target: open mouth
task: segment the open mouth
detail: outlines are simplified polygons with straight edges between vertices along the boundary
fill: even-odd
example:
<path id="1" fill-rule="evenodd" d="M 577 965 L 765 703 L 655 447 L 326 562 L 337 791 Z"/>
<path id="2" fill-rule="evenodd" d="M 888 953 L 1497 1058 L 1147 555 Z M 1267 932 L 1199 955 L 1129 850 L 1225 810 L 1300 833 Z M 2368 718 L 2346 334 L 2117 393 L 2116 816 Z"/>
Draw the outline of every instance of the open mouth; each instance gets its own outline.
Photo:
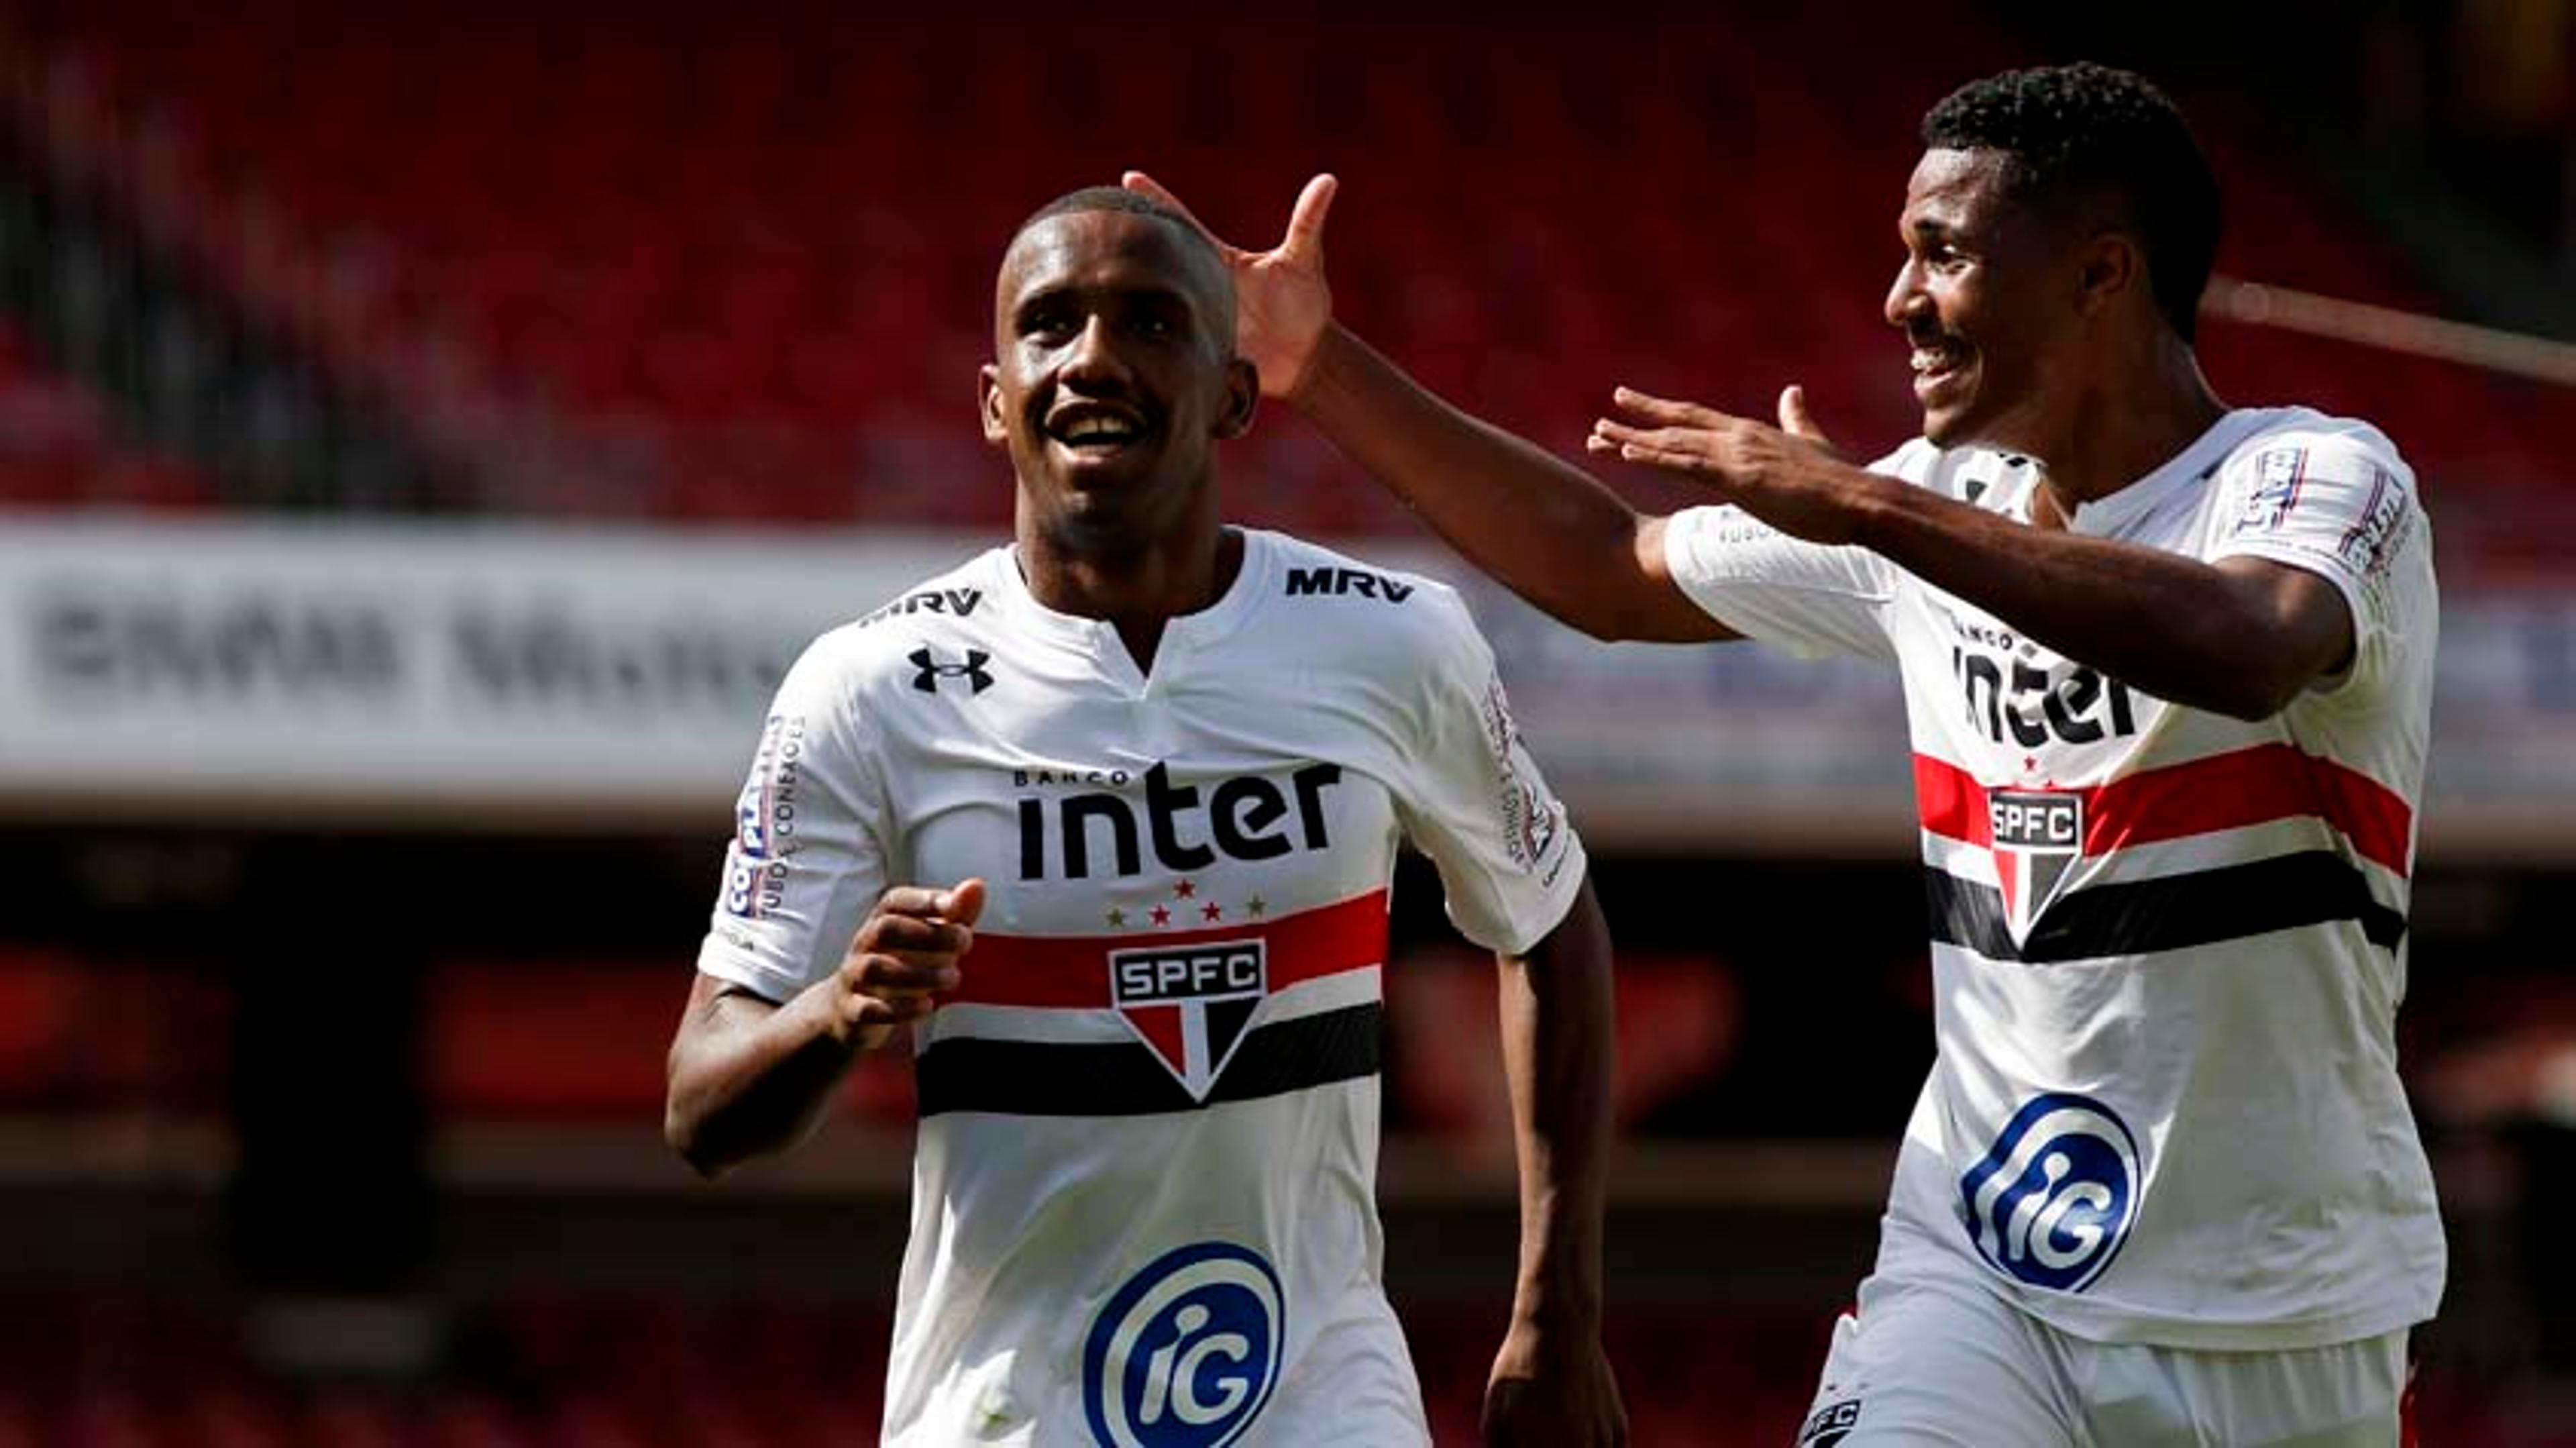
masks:
<path id="1" fill-rule="evenodd" d="M 1142 439 L 1149 430 L 1145 419 L 1131 408 L 1088 400 L 1068 403 L 1049 413 L 1043 426 L 1047 438 L 1078 457 L 1097 460 L 1111 457 Z"/>
<path id="2" fill-rule="evenodd" d="M 1909 364 L 1918 398 L 1928 399 L 1932 394 L 1957 379 L 1966 367 L 1972 355 L 1970 349 L 1959 339 L 1937 334 L 1919 334 L 1912 337 Z"/>

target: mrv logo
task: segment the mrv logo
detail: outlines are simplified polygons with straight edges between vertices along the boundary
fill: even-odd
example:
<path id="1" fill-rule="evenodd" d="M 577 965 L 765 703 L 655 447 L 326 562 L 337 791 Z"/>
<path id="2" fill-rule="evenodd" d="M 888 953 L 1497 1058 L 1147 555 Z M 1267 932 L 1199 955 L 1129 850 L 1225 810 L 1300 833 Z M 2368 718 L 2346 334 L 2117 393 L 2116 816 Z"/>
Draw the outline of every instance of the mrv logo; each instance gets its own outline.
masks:
<path id="1" fill-rule="evenodd" d="M 1960 1179 L 1966 1225 L 1978 1252 L 1995 1268 L 2025 1283 L 2071 1292 L 2086 1289 L 2110 1265 L 2133 1226 L 2142 1171 L 2135 1139 L 2118 1115 L 2097 1100 L 2070 1093 L 2049 1093 L 2031 1099 L 2011 1118 L 1983 1160 Z"/>
<path id="2" fill-rule="evenodd" d="M 1202 797 L 1202 786 L 1173 784 L 1168 766 L 1158 762 L 1145 772 L 1142 808 L 1116 791 L 1087 791 L 1048 799 L 1024 797 L 1017 801 L 1020 879 L 1047 879 L 1051 856 L 1062 879 L 1087 879 L 1094 871 L 1094 847 L 1105 842 L 1110 872 L 1123 877 L 1142 873 L 1147 844 L 1161 869 L 1183 873 L 1207 868 L 1221 857 L 1252 862 L 1329 846 L 1324 794 L 1342 778 L 1339 765 L 1309 764 L 1288 775 L 1285 788 L 1263 775 L 1238 776 L 1215 782 Z"/>
<path id="3" fill-rule="evenodd" d="M 2026 939 L 2031 925 L 2055 896 L 2072 863 L 2081 856 L 2084 834 L 2083 798 L 2075 794 L 1997 790 L 1988 795 L 1991 848 L 2010 931 L 2016 941 Z"/>
<path id="4" fill-rule="evenodd" d="M 1242 1039 L 1246 1025 L 1267 993 L 1265 941 L 1253 939 L 1116 950 L 1109 953 L 1113 1004 L 1129 1026 L 1197 1100 L 1202 1102 Z"/>
<path id="5" fill-rule="evenodd" d="M 1148 1265 L 1114 1294 L 1091 1325 L 1084 1349 L 1082 1396 L 1094 1441 L 1110 1448 L 1221 1448 L 1238 1440 L 1265 1406 L 1278 1379 L 1284 1338 L 1284 1293 L 1270 1264 L 1255 1252 L 1228 1243 L 1208 1242 L 1175 1249 Z"/>

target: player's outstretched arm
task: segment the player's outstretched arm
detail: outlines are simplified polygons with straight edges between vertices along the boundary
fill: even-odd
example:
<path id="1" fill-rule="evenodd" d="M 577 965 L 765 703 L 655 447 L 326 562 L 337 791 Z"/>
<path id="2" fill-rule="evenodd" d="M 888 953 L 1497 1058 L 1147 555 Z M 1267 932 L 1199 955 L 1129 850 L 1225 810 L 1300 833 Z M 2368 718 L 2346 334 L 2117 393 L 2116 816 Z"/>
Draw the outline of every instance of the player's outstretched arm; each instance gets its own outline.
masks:
<path id="1" fill-rule="evenodd" d="M 1782 397 L 1782 428 L 1620 388 L 1614 397 L 1622 416 L 1597 421 L 1587 449 L 1686 476 L 1785 532 L 1820 543 L 1861 545 L 2055 649 L 2164 700 L 2252 720 L 2276 713 L 2311 684 L 2346 667 L 2354 653 L 2352 613 L 2335 587 L 2313 572 L 2249 556 L 2211 562 L 2139 545 L 2022 524 L 1842 462 L 1806 422 L 1795 388 Z"/>
<path id="2" fill-rule="evenodd" d="M 1237 248 L 1207 232 L 1234 272 L 1238 309 L 1238 350 L 1260 373 L 1265 394 L 1287 401 L 1363 470 L 1396 493 L 1467 559 L 1554 617 L 1598 638 L 1685 641 L 1733 637 L 1679 589 L 1664 566 L 1661 518 L 1639 514 L 1600 483 L 1546 451 L 1447 404 L 1333 320 L 1321 238 L 1337 182 L 1319 175 L 1301 192 L 1281 245 L 1260 253 Z M 1125 184 L 1188 216 L 1178 198 L 1142 173 L 1129 172 Z"/>
<path id="3" fill-rule="evenodd" d="M 1524 956 L 1499 956 L 1501 1034 L 1514 1123 L 1520 1187 L 1521 1258 L 1511 1323 L 1492 1370 L 1483 1413 L 1484 1437 L 1493 1445 L 1611 1445 L 1627 1442 L 1624 1410 L 1602 1346 L 1602 1235 L 1614 1057 L 1610 939 L 1588 879 L 1562 923 Z"/>
<path id="4" fill-rule="evenodd" d="M 954 989 L 987 893 L 983 881 L 971 879 L 945 890 L 906 886 L 889 890 L 858 930 L 836 971 L 780 1005 L 703 974 L 698 976 L 668 1057 L 665 1135 L 672 1147 L 704 1176 L 713 1177 L 755 1156 L 781 1151 L 804 1139 L 818 1125 L 833 1090 L 860 1052 L 881 1046 L 897 1027 L 930 1014 L 936 994 Z"/>

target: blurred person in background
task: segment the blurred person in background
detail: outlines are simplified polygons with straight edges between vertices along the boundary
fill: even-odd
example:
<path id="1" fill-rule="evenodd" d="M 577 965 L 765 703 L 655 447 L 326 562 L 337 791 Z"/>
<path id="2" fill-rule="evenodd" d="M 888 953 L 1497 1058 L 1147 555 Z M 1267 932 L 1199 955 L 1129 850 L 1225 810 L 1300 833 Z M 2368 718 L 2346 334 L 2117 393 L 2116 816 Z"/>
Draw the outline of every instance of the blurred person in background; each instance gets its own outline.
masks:
<path id="1" fill-rule="evenodd" d="M 1382 965 L 1397 844 L 1409 838 L 1437 864 L 1455 925 L 1496 954 L 1523 1195 L 1518 1294 L 1484 1407 L 1493 1442 L 1557 1445 L 1623 1442 L 1625 1422 L 1599 1340 L 1602 1183 L 1612 1065 L 1608 940 L 1578 837 L 1520 741 L 1486 646 L 1454 592 L 1286 537 L 1221 524 L 1214 453 L 1252 425 L 1259 382 L 1231 345 L 1235 303 L 1225 262 L 1187 221 L 1116 187 L 1056 200 L 1022 226 L 1001 264 L 982 427 L 1017 473 L 1016 539 L 817 640 L 788 675 L 764 726 L 695 985 L 669 1057 L 668 1137 L 702 1173 L 789 1148 L 813 1131 L 854 1058 L 912 1028 L 921 1122 L 883 1425 L 887 1443 L 1402 1445 L 1429 1441 L 1419 1386 L 1383 1287 L 1375 1200 Z"/>
<path id="2" fill-rule="evenodd" d="M 2409 467 L 2374 427 L 2301 408 L 2229 409 L 2198 369 L 2193 325 L 2219 232 L 2217 185 L 2176 107 L 2134 74 L 2086 64 L 2008 73 L 1966 85 L 1930 110 L 1898 225 L 1905 253 L 1884 311 L 1908 339 L 1923 436 L 1864 469 L 1833 452 L 1790 387 L 1776 427 L 1622 389 L 1587 448 L 1704 483 L 1719 503 L 1645 517 L 1574 467 L 1437 399 L 1332 320 L 1321 242 L 1333 178 L 1309 183 L 1276 250 L 1226 252 L 1237 273 L 1239 345 L 1263 381 L 1471 560 L 1557 619 L 1605 640 L 1759 640 L 1892 664 L 1906 688 L 1931 919 L 1938 1055 L 1901 1146 L 1876 1267 L 1837 1326 L 1801 1445 L 2354 1445 L 2399 1443 L 2410 1328 L 2437 1310 L 2446 1254 L 2430 1173 L 2396 1068 L 2394 1038 L 2438 619 L 2429 534 Z M 1179 207 L 1147 176 L 1126 184 Z"/>

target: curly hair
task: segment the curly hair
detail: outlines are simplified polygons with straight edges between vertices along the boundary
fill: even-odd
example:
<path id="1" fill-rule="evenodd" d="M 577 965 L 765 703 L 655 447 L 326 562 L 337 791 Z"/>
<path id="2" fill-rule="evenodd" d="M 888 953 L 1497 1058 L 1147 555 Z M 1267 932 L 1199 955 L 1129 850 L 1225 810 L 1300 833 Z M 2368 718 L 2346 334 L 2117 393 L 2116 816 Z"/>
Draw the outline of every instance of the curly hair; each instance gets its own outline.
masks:
<path id="1" fill-rule="evenodd" d="M 2087 62 L 2009 71 L 1964 85 L 1933 106 L 1922 122 L 1921 139 L 1926 148 L 2000 151 L 2008 157 L 2002 181 L 2012 199 L 2057 209 L 2088 199 L 2112 199 L 2118 208 L 2121 226 L 2142 244 L 2154 299 L 2167 322 L 2186 343 L 2194 340 L 2197 309 L 2213 263 L 2220 223 L 2219 187 L 2178 108 L 2162 91 L 2135 73 Z"/>

